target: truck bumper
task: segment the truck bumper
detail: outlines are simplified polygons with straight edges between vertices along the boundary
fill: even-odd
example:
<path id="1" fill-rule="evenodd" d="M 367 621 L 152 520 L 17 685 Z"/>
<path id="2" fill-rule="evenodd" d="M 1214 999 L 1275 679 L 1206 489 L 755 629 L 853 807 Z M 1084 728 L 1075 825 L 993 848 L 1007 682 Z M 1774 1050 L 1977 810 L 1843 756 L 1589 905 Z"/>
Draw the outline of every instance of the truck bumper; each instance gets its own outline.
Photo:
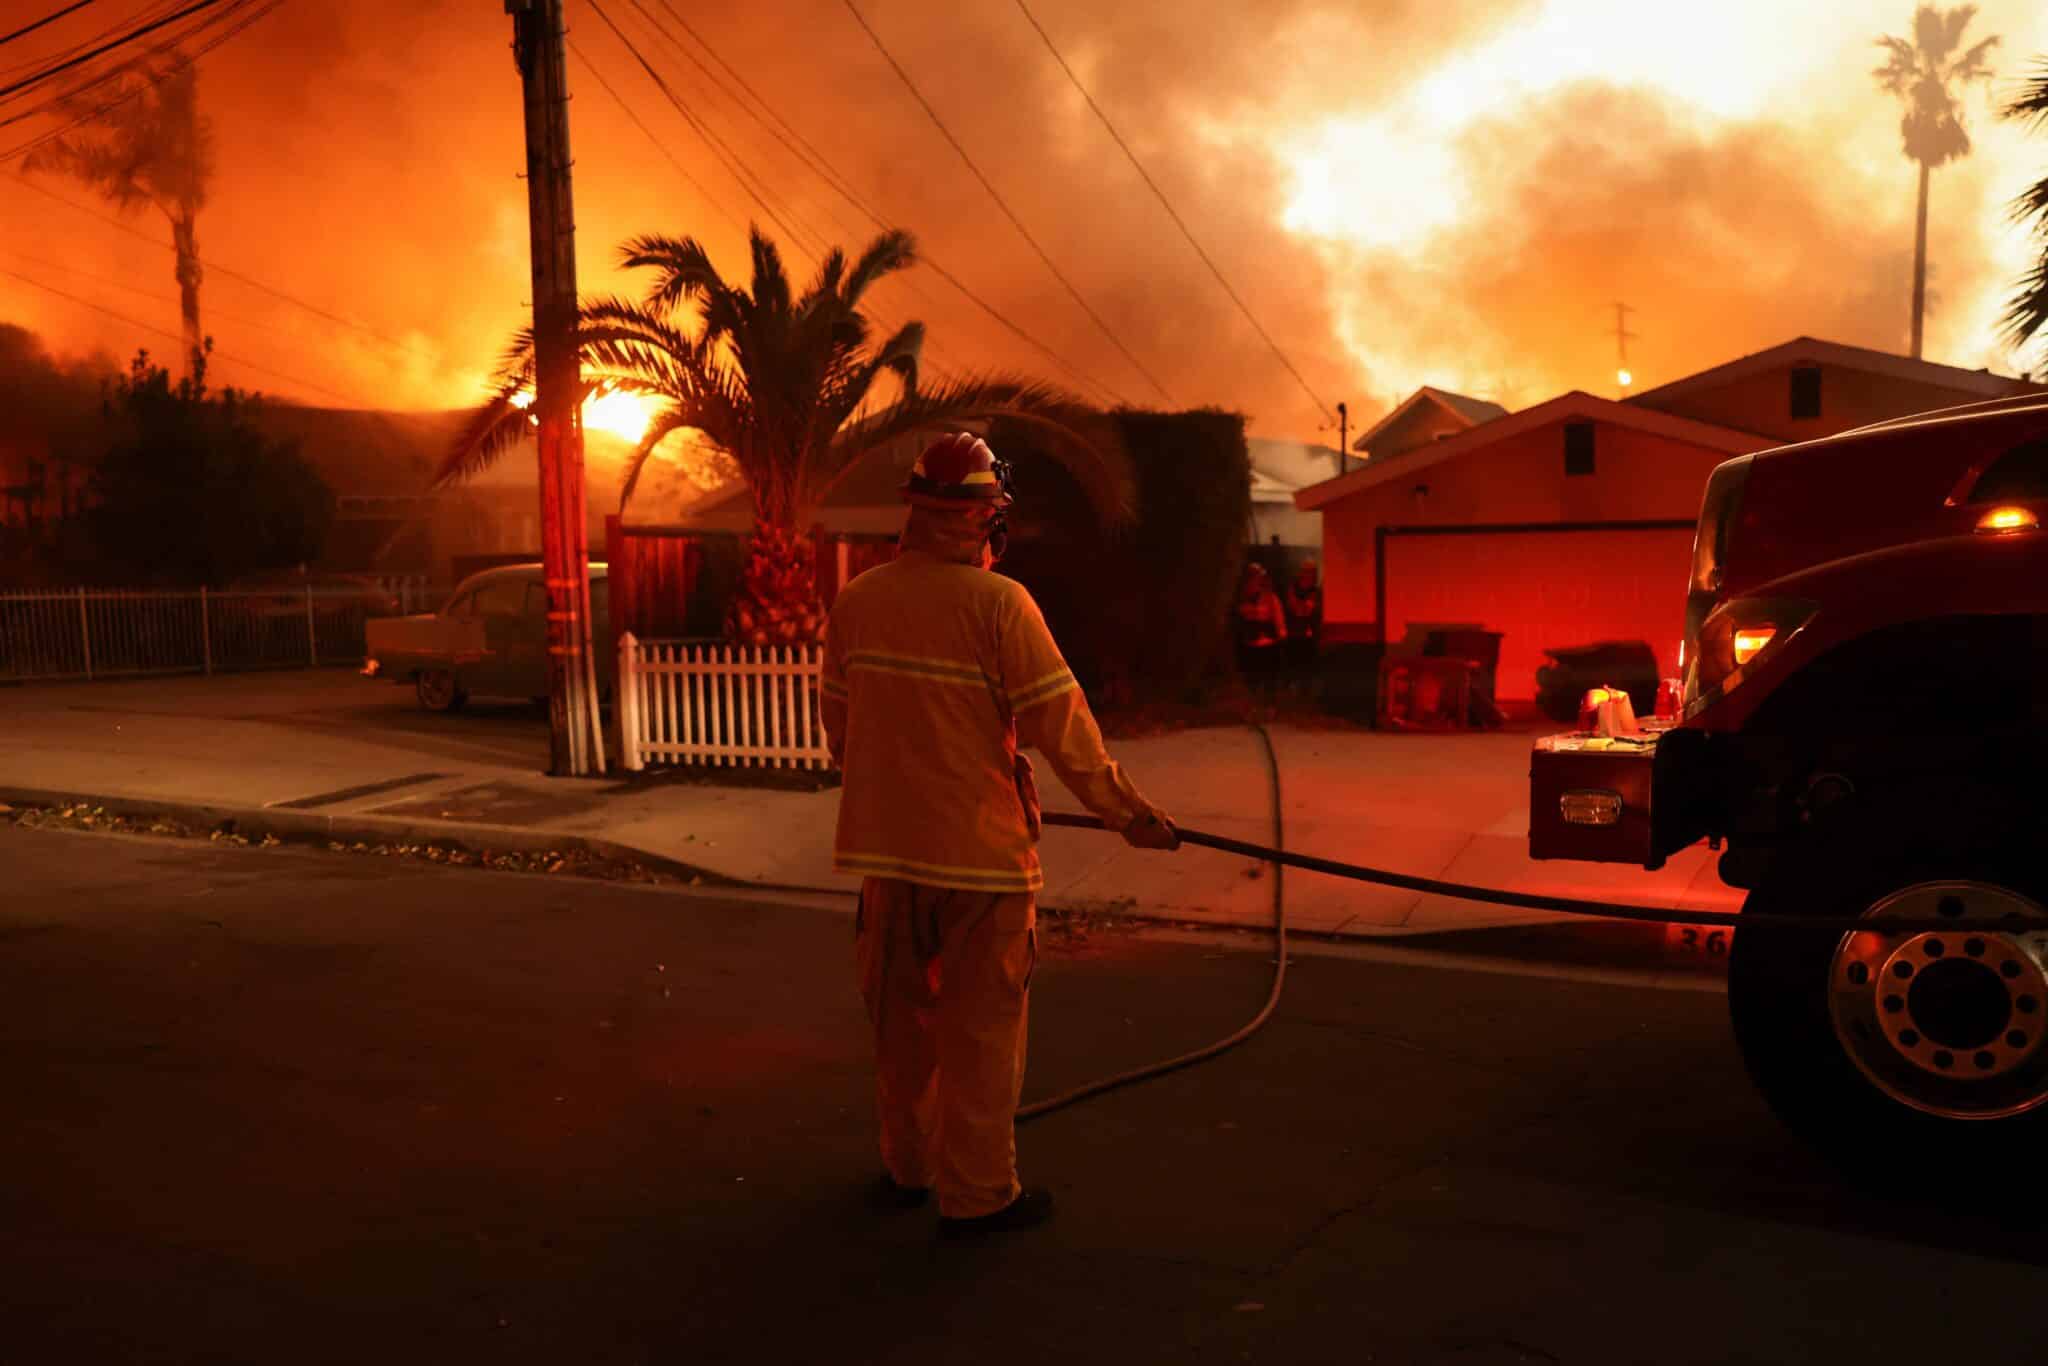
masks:
<path id="1" fill-rule="evenodd" d="M 1646 736 L 1641 743 L 1578 732 L 1544 737 L 1537 742 L 1531 757 L 1529 850 L 1531 858 L 1631 864 L 1653 869 L 1662 866 L 1665 856 L 1658 846 L 1655 812 L 1658 737 Z"/>

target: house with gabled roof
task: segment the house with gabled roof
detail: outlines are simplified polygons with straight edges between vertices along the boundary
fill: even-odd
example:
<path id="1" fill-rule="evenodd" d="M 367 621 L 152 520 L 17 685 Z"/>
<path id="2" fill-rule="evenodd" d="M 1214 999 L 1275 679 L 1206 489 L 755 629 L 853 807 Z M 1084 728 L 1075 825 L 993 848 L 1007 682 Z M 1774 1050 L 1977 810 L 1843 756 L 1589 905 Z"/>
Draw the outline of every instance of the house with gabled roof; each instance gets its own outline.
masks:
<path id="1" fill-rule="evenodd" d="M 1369 460 L 1388 457 L 1444 439 L 1506 414 L 1507 410 L 1498 404 L 1425 384 L 1354 439 L 1351 449 Z"/>
<path id="2" fill-rule="evenodd" d="M 1401 640 L 1413 623 L 1467 624 L 1502 633 L 1497 693 L 1508 702 L 1534 698 L 1536 672 L 1549 650 L 1616 640 L 1646 642 L 1667 674 L 1676 674 L 1693 529 L 1708 474 L 1727 458 L 1874 422 L 2044 388 L 2034 382 L 1802 337 L 1619 401 L 1575 390 L 1517 412 L 1475 410 L 1442 390 L 1421 389 L 1358 439 L 1368 458 L 1356 469 L 1298 492 L 1296 506 L 1323 516 L 1326 640 Z"/>

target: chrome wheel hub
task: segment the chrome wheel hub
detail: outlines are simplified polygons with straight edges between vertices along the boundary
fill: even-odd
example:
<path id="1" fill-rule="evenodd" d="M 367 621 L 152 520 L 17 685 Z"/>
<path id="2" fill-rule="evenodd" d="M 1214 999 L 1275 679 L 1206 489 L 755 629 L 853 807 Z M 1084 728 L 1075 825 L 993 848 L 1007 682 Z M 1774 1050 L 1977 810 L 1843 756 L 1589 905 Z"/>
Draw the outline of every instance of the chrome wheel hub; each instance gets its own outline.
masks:
<path id="1" fill-rule="evenodd" d="M 1994 934 L 1966 930 L 1888 935 L 1863 930 L 1845 935 L 1836 948 L 1830 970 L 1830 1012 L 1837 1039 L 1856 1066 L 1885 1093 L 1917 1110 L 1951 1119 L 1990 1119 L 2021 1113 L 2048 1102 L 2048 913 L 2016 892 L 1987 882 L 1941 882 L 1904 888 L 1867 909 L 1865 917 L 1980 919 L 2014 914 L 2041 920 L 2041 932 Z"/>

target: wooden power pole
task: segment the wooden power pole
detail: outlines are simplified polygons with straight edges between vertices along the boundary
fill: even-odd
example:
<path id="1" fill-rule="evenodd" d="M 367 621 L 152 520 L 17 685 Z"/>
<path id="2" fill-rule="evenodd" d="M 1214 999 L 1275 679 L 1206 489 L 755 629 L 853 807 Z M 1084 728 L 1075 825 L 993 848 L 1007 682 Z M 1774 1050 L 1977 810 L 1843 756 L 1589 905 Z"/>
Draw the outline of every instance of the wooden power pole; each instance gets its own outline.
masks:
<path id="1" fill-rule="evenodd" d="M 544 572 L 548 599 L 547 640 L 552 774 L 579 777 L 604 770 L 603 748 L 592 663 L 578 326 L 578 308 L 562 0 L 505 0 L 506 12 L 514 18 L 514 55 L 523 80 L 531 241 L 537 435 Z"/>

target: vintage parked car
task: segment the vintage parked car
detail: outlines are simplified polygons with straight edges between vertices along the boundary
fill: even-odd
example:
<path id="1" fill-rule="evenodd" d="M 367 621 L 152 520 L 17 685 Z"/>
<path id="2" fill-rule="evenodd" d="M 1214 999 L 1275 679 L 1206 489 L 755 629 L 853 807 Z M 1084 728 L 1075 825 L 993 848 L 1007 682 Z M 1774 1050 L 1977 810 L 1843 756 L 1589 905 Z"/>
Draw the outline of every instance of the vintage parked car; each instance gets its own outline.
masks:
<path id="1" fill-rule="evenodd" d="M 421 705 L 432 711 L 457 710 L 473 695 L 539 699 L 548 694 L 546 639 L 547 600 L 542 564 L 532 563 L 487 569 L 464 579 L 438 612 L 368 621 L 365 675 L 413 685 Z M 589 564 L 593 621 L 591 636 L 600 694 L 608 695 L 617 670 L 610 642 L 606 564 Z"/>

